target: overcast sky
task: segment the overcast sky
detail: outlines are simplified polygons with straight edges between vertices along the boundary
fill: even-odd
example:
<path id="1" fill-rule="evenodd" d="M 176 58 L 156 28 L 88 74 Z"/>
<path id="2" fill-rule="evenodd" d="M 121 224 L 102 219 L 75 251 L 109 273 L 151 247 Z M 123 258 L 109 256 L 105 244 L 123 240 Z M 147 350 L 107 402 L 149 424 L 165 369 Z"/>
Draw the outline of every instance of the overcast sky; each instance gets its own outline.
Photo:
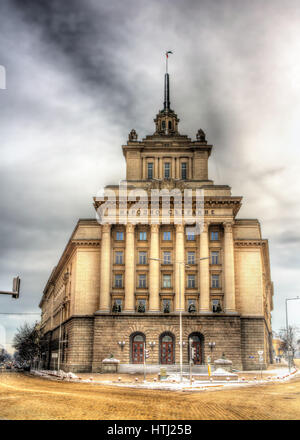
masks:
<path id="1" fill-rule="evenodd" d="M 65 2 L 58 0 L 0 0 L 0 65 L 5 66 L 7 79 L 6 90 L 0 90 L 0 210 L 0 289 L 10 289 L 13 277 L 19 274 L 22 280 L 20 300 L 0 297 L 0 312 L 37 313 L 43 289 L 53 267 L 57 262 L 78 219 L 95 217 L 91 199 L 101 187 L 125 177 L 125 163 L 121 149 L 131 129 L 135 128 L 141 138 L 154 132 L 153 119 L 163 102 L 164 51 L 173 50 L 169 65 L 171 80 L 171 104 L 180 118 L 179 131 L 194 138 L 198 129 L 203 128 L 214 147 L 209 166 L 210 177 L 217 184 L 230 184 L 234 196 L 243 196 L 243 205 L 238 218 L 258 218 L 261 222 L 263 237 L 269 239 L 272 277 L 274 284 L 273 330 L 277 330 L 285 324 L 285 298 L 299 295 L 300 193 L 299 125 L 300 105 L 300 0 L 253 0 L 249 2 L 241 0 L 147 0 L 69 0 Z M 0 324 L 5 327 L 9 344 L 19 324 L 39 319 L 37 315 L 0 316 Z M 300 300 L 289 304 L 290 323 L 300 325 Z"/>

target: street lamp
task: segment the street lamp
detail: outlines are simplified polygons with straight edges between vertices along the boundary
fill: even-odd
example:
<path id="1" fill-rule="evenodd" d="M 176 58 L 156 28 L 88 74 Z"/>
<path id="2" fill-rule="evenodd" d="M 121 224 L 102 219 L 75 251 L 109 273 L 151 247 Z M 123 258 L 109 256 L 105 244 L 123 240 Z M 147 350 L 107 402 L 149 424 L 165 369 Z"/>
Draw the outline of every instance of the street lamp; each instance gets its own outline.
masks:
<path id="1" fill-rule="evenodd" d="M 182 338 L 182 317 L 181 296 L 181 273 L 180 266 L 183 266 L 187 268 L 191 268 L 189 267 L 191 266 L 182 261 L 174 261 L 174 263 L 179 265 L 179 329 L 180 335 L 179 335 L 180 355 L 180 382 L 182 382 L 183 360 L 183 355 L 182 350 L 183 345 Z M 163 259 L 157 258 L 149 258 L 149 260 L 160 261 L 164 261 Z M 205 257 L 203 258 L 198 259 L 201 260 L 209 259 L 209 257 Z"/>
<path id="2" fill-rule="evenodd" d="M 290 354 L 289 352 L 291 347 L 290 346 L 290 339 L 289 332 L 290 334 L 288 323 L 288 311 L 287 302 L 291 300 L 299 300 L 300 298 L 299 296 L 292 298 L 287 298 L 285 299 L 286 317 L 286 333 L 287 343 L 288 353 L 288 357 L 289 373 L 291 369 Z"/>

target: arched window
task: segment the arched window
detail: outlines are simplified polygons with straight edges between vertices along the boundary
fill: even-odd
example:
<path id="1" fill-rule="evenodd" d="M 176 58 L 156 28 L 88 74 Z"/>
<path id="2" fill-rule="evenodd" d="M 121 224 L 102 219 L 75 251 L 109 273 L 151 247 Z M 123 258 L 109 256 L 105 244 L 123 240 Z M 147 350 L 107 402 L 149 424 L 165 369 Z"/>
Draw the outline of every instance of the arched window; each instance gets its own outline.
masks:
<path id="1" fill-rule="evenodd" d="M 175 349 L 174 336 L 170 333 L 163 333 L 160 337 L 160 363 L 163 364 L 174 364 L 175 358 Z"/>
<path id="2" fill-rule="evenodd" d="M 169 120 L 168 125 L 169 130 L 172 130 L 172 122 L 170 121 Z"/>
<path id="3" fill-rule="evenodd" d="M 145 336 L 141 333 L 136 333 L 131 336 L 131 357 L 132 363 L 143 363 L 144 361 L 144 356 Z"/>

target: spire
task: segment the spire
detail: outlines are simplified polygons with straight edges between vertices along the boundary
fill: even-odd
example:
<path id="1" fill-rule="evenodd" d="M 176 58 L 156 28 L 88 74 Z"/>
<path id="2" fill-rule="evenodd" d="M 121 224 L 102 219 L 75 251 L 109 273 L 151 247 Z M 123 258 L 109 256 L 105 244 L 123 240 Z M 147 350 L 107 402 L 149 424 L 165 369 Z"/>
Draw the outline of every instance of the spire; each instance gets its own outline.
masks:
<path id="1" fill-rule="evenodd" d="M 167 51 L 166 54 L 166 71 L 165 75 L 164 94 L 164 111 L 169 110 L 170 110 L 170 101 L 169 84 L 168 63 L 168 58 L 169 54 L 173 54 L 173 52 L 171 51 Z"/>
<path id="2" fill-rule="evenodd" d="M 165 75 L 164 93 L 164 111 L 169 110 L 170 110 L 170 106 L 169 91 L 169 75 L 167 72 Z"/>

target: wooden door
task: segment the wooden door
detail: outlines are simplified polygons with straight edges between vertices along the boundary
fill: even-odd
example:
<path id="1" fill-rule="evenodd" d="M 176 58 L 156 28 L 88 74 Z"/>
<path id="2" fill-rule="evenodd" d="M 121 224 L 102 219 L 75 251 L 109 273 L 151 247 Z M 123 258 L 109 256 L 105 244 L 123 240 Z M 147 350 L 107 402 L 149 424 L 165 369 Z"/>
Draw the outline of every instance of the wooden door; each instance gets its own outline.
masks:
<path id="1" fill-rule="evenodd" d="M 194 355 L 194 356 L 193 360 L 194 364 L 200 364 L 202 363 L 201 354 L 201 345 L 200 341 L 193 341 L 192 344 Z"/>
<path id="2" fill-rule="evenodd" d="M 161 346 L 161 363 L 164 364 L 173 364 L 173 341 L 168 341 L 166 342 L 162 341 Z"/>
<path id="3" fill-rule="evenodd" d="M 140 341 L 133 341 L 132 352 L 133 356 L 133 363 L 135 363 L 139 364 L 144 362 L 144 342 Z"/>

